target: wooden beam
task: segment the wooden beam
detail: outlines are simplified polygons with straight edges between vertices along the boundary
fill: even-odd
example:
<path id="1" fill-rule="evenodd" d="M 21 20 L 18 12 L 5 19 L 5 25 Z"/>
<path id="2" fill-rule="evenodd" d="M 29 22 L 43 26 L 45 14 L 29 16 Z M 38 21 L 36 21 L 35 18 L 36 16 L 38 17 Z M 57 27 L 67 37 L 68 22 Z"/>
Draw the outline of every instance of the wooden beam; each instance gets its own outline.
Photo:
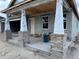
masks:
<path id="1" fill-rule="evenodd" d="M 71 7 L 69 5 L 66 1 L 63 1 L 63 6 L 69 11 L 71 11 Z"/>

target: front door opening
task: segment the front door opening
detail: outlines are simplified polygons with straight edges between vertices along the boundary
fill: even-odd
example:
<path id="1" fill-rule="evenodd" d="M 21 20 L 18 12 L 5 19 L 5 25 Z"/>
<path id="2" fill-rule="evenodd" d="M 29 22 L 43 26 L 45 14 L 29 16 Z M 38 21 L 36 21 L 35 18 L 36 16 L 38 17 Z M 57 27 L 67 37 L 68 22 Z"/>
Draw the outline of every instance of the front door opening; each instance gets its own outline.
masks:
<path id="1" fill-rule="evenodd" d="M 20 31 L 20 20 L 16 20 L 18 21 L 10 21 L 10 27 L 12 32 L 16 32 Z"/>

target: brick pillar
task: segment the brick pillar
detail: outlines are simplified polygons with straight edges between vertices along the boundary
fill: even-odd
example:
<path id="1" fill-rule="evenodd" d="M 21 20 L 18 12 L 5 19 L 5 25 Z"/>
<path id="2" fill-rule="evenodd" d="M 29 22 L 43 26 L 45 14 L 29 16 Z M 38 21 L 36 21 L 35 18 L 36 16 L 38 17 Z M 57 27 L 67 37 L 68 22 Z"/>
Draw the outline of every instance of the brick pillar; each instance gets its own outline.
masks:
<path id="1" fill-rule="evenodd" d="M 64 28 L 63 19 L 64 21 L 63 16 L 63 0 L 57 0 L 56 6 L 56 10 L 55 13 L 56 11 L 55 18 L 54 27 L 54 31 L 51 35 L 51 41 L 53 44 L 51 46 L 52 49 L 50 50 L 54 50 L 59 51 L 63 53 L 64 49 L 64 43 L 66 39 L 66 36 L 64 32 Z M 63 57 L 64 55 L 61 56 Z M 63 58 L 62 58 L 62 59 L 63 59 Z"/>
<path id="2" fill-rule="evenodd" d="M 20 36 L 19 34 L 21 40 L 22 46 L 25 46 L 25 43 L 29 43 L 29 39 L 28 36 L 29 38 L 28 31 L 28 23 L 27 19 L 28 21 L 28 16 L 26 14 L 25 10 L 23 8 L 21 11 L 21 17 L 20 30 L 20 34 L 19 32 Z"/>
<path id="3" fill-rule="evenodd" d="M 51 41 L 53 41 L 57 43 L 58 44 L 56 44 L 59 49 L 62 50 L 64 49 L 62 49 L 63 47 L 63 41 L 65 36 L 64 33 L 64 28 L 63 19 L 64 21 L 63 16 L 63 0 L 57 0 L 56 7 L 55 22 L 54 23 L 54 32 L 51 36 Z M 59 46 L 59 44 L 60 44 L 60 45 Z M 61 48 L 60 49 L 60 47 L 61 47 Z"/>

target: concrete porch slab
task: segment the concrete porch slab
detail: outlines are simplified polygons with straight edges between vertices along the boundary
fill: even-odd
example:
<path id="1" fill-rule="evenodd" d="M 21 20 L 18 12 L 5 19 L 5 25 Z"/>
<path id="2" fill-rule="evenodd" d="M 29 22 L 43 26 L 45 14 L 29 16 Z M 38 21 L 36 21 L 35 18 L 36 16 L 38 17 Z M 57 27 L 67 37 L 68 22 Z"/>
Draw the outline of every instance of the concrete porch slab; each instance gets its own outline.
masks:
<path id="1" fill-rule="evenodd" d="M 27 46 L 40 50 L 47 52 L 50 52 L 50 49 L 51 43 L 49 42 L 50 43 L 38 42 L 36 43 L 30 44 L 26 44 Z"/>

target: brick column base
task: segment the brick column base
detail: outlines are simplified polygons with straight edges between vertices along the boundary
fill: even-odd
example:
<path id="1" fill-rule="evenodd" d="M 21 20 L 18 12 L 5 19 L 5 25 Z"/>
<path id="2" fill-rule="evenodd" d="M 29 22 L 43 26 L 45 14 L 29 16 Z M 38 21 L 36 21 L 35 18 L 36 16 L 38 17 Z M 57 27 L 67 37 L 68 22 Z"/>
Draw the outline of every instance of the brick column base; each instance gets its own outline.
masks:
<path id="1" fill-rule="evenodd" d="M 19 36 L 20 40 L 19 40 L 21 43 L 20 42 L 21 46 L 25 47 L 26 45 L 24 44 L 29 43 L 30 43 L 29 38 L 28 32 L 19 32 Z"/>
<path id="2" fill-rule="evenodd" d="M 64 44 L 65 39 L 66 41 L 66 35 L 65 34 L 61 35 L 63 34 L 58 35 L 60 34 L 51 34 L 51 42 L 55 45 L 52 45 L 52 49 L 58 50 L 63 52 Z"/>
<path id="3" fill-rule="evenodd" d="M 12 34 L 10 30 L 9 30 L 5 32 L 4 33 L 4 41 L 9 41 L 7 40 L 12 39 Z"/>

